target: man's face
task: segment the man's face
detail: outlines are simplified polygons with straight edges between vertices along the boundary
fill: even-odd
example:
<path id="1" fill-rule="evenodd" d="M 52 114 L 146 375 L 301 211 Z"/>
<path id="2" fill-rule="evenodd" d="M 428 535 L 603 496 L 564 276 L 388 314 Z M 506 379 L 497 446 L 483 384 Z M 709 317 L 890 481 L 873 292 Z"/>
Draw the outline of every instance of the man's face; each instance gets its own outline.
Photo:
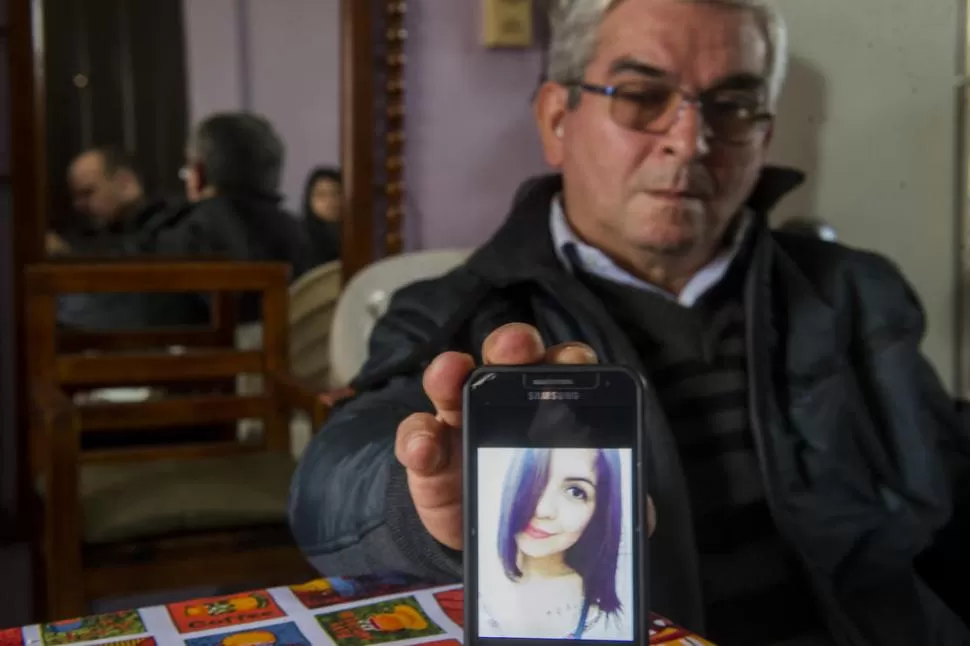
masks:
<path id="1" fill-rule="evenodd" d="M 127 183 L 131 179 L 126 173 L 120 170 L 112 174 L 106 173 L 102 156 L 96 153 L 86 153 L 77 158 L 71 167 L 68 178 L 74 209 L 83 216 L 88 217 L 96 226 L 104 226 L 112 222 L 122 215 L 127 205 L 126 195 Z"/>
<path id="2" fill-rule="evenodd" d="M 583 91 L 576 109 L 563 112 L 558 137 L 544 137 L 548 161 L 562 168 L 570 216 L 575 226 L 592 242 L 621 255 L 644 252 L 681 256 L 717 245 L 735 215 L 752 190 L 764 162 L 770 126 L 756 128 L 753 137 L 741 143 L 725 143 L 713 137 L 697 105 L 681 103 L 675 120 L 665 132 L 650 134 L 619 124 L 611 115 L 611 98 Z M 727 88 L 742 87 L 760 102 L 767 98 L 763 81 L 769 74 L 767 42 L 755 16 L 750 11 L 717 5 L 666 0 L 625 0 L 607 15 L 598 33 L 597 48 L 583 79 L 586 83 L 607 86 L 661 82 L 676 88 L 689 97 L 710 96 Z"/>

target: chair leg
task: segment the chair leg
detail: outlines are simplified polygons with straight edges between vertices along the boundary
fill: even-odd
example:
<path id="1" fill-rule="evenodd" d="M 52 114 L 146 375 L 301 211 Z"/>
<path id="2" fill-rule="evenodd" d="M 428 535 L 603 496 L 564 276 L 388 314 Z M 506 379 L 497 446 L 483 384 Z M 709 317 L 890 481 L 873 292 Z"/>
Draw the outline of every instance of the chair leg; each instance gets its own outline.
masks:
<path id="1" fill-rule="evenodd" d="M 87 615 L 87 606 L 84 596 L 83 582 L 80 576 L 73 577 L 66 574 L 65 569 L 58 567 L 58 557 L 48 553 L 45 557 L 45 587 L 46 609 L 44 620 L 51 621 L 81 617 Z"/>
<path id="2" fill-rule="evenodd" d="M 45 578 L 48 619 L 58 620 L 83 616 L 86 612 L 84 590 L 82 552 L 82 517 L 79 498 L 79 426 L 76 412 L 69 403 L 56 400 L 48 409 L 46 424 L 50 455 L 45 474 L 46 486 L 44 541 Z"/>

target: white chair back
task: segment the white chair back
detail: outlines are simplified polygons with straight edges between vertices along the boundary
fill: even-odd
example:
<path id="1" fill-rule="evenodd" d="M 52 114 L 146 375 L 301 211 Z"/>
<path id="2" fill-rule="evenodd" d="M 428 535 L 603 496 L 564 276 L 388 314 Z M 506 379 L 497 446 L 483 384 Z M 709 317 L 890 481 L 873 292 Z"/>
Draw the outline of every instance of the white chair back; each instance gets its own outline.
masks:
<path id="1" fill-rule="evenodd" d="M 354 275 L 342 291 L 333 318 L 330 341 L 331 388 L 338 388 L 348 385 L 357 374 L 368 356 L 369 339 L 375 323 L 385 312 L 394 293 L 401 288 L 416 282 L 444 275 L 467 260 L 473 250 L 469 249 L 452 250 L 433 250 L 405 253 L 380 260 L 366 267 Z"/>

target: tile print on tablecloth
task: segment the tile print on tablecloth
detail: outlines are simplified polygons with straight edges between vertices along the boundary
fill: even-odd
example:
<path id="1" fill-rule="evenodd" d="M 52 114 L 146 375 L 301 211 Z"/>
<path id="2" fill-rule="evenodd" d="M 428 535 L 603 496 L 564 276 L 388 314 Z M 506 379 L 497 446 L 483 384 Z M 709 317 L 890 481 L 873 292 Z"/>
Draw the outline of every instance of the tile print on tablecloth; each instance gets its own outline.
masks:
<path id="1" fill-rule="evenodd" d="M 284 617 L 286 613 L 280 608 L 268 591 L 262 590 L 253 592 L 194 600 L 170 604 L 166 607 L 179 633 L 189 633 L 221 628 L 225 628 Z"/>
<path id="2" fill-rule="evenodd" d="M 285 623 L 214 634 L 201 637 L 185 639 L 186 646 L 261 646 L 265 645 L 284 646 L 312 646 L 310 642 L 303 634 L 294 622 Z"/>
<path id="3" fill-rule="evenodd" d="M 23 637 L 23 633 L 21 628 L 12 628 L 8 629 L 0 629 L 0 646 L 23 646 L 24 642 Z"/>
<path id="4" fill-rule="evenodd" d="M 436 601 L 446 615 L 452 621 L 459 627 L 463 627 L 463 589 L 459 588 L 435 593 L 433 595 Z"/>
<path id="5" fill-rule="evenodd" d="M 414 597 L 403 597 L 380 602 L 362 605 L 324 614 L 317 615 L 316 619 L 338 646 L 363 646 L 441 635 L 446 632 L 431 620 Z"/>
<path id="6" fill-rule="evenodd" d="M 102 646 L 158 646 L 156 639 L 152 637 L 144 637 L 140 638 L 137 638 L 125 640 L 103 643 Z"/>
<path id="7" fill-rule="evenodd" d="M 80 642 L 104 640 L 141 634 L 147 632 L 146 628 L 138 610 L 129 610 L 120 612 L 110 613 L 77 619 L 64 620 L 41 625 L 41 637 L 45 646 L 57 646 Z"/>
<path id="8" fill-rule="evenodd" d="M 291 591 L 307 609 L 313 610 L 344 603 L 392 594 L 408 592 L 428 587 L 428 585 L 417 578 L 401 574 L 384 574 L 350 578 L 338 577 L 319 579 L 300 585 L 290 586 Z"/>

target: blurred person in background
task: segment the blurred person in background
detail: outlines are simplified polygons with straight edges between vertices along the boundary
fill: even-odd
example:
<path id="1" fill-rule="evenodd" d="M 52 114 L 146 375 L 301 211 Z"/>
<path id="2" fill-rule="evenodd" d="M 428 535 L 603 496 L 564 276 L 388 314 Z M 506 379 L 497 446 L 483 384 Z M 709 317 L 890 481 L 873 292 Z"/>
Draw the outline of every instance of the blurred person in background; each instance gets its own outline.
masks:
<path id="1" fill-rule="evenodd" d="M 53 232 L 48 233 L 46 244 L 48 253 L 52 255 L 97 253 L 118 244 L 120 237 L 134 234 L 153 218 L 167 208 L 166 201 L 151 199 L 146 196 L 143 182 L 134 162 L 121 148 L 114 146 L 98 146 L 82 152 L 70 163 L 67 178 L 74 210 L 80 218 L 72 232 L 62 236 Z"/>
<path id="2" fill-rule="evenodd" d="M 318 167 L 310 173 L 306 183 L 303 198 L 303 221 L 311 246 L 312 264 L 316 266 L 340 259 L 343 206 L 342 180 L 340 171 L 332 167 Z"/>
<path id="3" fill-rule="evenodd" d="M 297 219 L 282 208 L 279 189 L 284 157 L 284 146 L 272 125 L 262 117 L 241 112 L 215 114 L 202 121 L 194 130 L 187 145 L 186 164 L 181 172 L 189 205 L 155 218 L 135 234 L 121 238 L 112 250 L 117 256 L 152 256 L 182 259 L 197 258 L 216 260 L 285 262 L 292 267 L 291 280 L 295 280 L 310 268 L 310 252 L 306 234 Z M 198 294 L 85 294 L 63 301 L 60 313 L 61 322 L 70 325 L 103 329 L 197 324 L 209 321 L 208 298 Z M 259 318 L 258 302 L 248 294 L 241 299 L 240 317 L 245 323 Z"/>

